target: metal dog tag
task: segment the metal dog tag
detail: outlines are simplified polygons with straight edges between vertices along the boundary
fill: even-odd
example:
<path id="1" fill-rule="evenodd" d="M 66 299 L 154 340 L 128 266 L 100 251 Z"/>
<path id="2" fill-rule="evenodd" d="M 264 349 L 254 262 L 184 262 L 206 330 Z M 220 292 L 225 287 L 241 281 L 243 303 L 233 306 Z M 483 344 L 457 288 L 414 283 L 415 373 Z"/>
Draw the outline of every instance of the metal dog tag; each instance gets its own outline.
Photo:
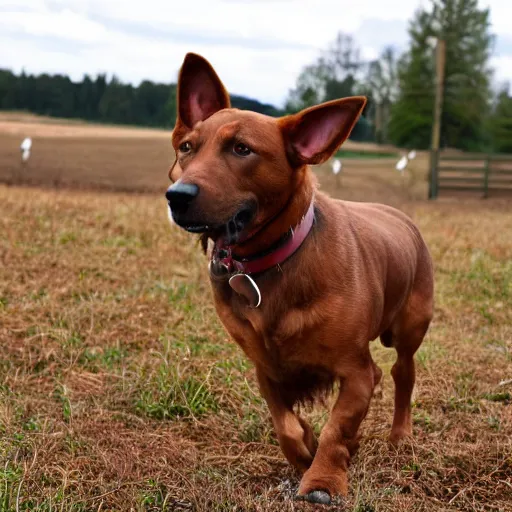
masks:
<path id="1" fill-rule="evenodd" d="M 229 275 L 229 270 L 227 266 L 219 260 L 211 260 L 208 265 L 209 271 L 212 277 L 217 278 L 225 278 Z"/>
<path id="2" fill-rule="evenodd" d="M 250 307 L 255 308 L 259 307 L 261 303 L 261 295 L 260 291 L 258 287 L 254 281 L 249 275 L 240 273 L 242 274 L 235 274 L 229 279 L 229 283 L 232 289 L 237 293 L 247 298 Z"/>

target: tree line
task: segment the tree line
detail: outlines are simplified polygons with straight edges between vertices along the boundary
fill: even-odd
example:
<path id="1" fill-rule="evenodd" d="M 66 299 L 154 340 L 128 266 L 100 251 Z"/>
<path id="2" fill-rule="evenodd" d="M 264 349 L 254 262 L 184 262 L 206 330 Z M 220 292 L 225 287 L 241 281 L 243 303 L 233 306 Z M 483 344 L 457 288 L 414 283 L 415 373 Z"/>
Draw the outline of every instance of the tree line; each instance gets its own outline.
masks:
<path id="1" fill-rule="evenodd" d="M 86 74 L 80 82 L 74 82 L 67 76 L 46 74 L 34 75 L 23 73 L 17 75 L 8 70 L 0 69 L 0 110 L 23 110 L 43 115 L 66 118 L 79 118 L 96 122 L 161 127 L 173 127 L 176 117 L 176 84 L 163 84 L 145 80 L 137 86 L 123 83 L 115 76 L 108 80 L 104 73 L 92 78 Z M 268 115 L 275 116 L 282 115 L 282 111 L 270 105 L 243 96 L 231 95 L 231 101 L 235 108 L 248 109 Z"/>
<path id="2" fill-rule="evenodd" d="M 428 7 L 417 10 L 409 25 L 409 47 L 401 56 L 391 47 L 385 49 L 377 60 L 366 62 L 361 58 L 359 47 L 351 36 L 342 34 L 311 64 L 304 68 L 288 97 L 286 109 L 291 111 L 339 97 L 360 94 L 368 95 L 369 101 L 364 115 L 374 140 L 407 148 L 428 149 L 431 142 L 436 80 L 435 44 L 438 39 L 445 40 L 446 52 L 444 91 L 442 106 L 441 146 L 472 151 L 512 152 L 512 101 L 509 85 L 505 84 L 497 91 L 492 89 L 492 70 L 489 64 L 494 38 L 490 31 L 489 9 L 479 9 L 477 0 L 431 0 Z"/>
<path id="3" fill-rule="evenodd" d="M 145 80 L 137 86 L 123 83 L 115 76 L 108 80 L 104 73 L 92 78 L 86 74 L 80 82 L 73 82 L 68 76 L 44 74 L 34 75 L 23 72 L 18 75 L 9 70 L 0 69 L 0 110 L 21 110 L 48 116 L 66 118 L 77 118 L 95 122 L 169 128 L 173 127 L 176 117 L 176 83 L 164 84 Z M 231 103 L 234 108 L 249 110 L 276 117 L 285 115 L 287 111 L 241 95 L 231 95 Z M 358 123 L 350 137 L 355 140 L 371 140 L 372 134 L 368 124 L 363 117 Z"/>

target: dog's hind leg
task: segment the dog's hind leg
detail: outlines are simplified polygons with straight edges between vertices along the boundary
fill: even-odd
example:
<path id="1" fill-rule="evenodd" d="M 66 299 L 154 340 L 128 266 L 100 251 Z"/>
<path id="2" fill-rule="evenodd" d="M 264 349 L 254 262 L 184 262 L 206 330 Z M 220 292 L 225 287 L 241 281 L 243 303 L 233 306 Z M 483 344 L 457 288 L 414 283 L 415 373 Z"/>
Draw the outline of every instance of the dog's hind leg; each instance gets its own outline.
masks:
<path id="1" fill-rule="evenodd" d="M 313 461 L 317 447 L 317 441 L 312 429 L 306 422 L 294 412 L 292 404 L 287 404 L 280 394 L 278 386 L 269 380 L 263 372 L 257 368 L 256 372 L 261 393 L 265 399 L 269 408 L 277 437 L 281 448 L 285 456 L 290 463 L 302 473 L 308 469 Z"/>
<path id="2" fill-rule="evenodd" d="M 395 385 L 395 406 L 394 415 L 390 438 L 391 443 L 397 445 L 403 438 L 412 436 L 411 399 L 415 382 L 415 370 L 414 355 L 423 341 L 432 317 L 432 301 L 431 296 L 427 296 L 423 293 L 417 293 L 413 291 L 403 309 L 393 324 L 392 329 L 392 346 L 397 350 L 397 359 L 392 368 L 391 372 Z"/>

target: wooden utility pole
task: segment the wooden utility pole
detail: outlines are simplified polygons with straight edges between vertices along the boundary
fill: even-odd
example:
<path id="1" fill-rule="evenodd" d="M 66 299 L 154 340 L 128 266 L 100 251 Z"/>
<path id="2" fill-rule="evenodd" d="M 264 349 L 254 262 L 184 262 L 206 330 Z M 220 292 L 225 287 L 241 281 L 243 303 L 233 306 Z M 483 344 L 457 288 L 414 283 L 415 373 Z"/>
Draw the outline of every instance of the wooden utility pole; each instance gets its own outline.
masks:
<path id="1" fill-rule="evenodd" d="M 436 84 L 435 101 L 433 125 L 432 130 L 431 153 L 429 197 L 431 199 L 436 198 L 438 193 L 437 188 L 438 181 L 437 176 L 437 169 L 439 158 L 439 154 L 441 127 L 442 111 L 444 95 L 445 68 L 446 54 L 446 42 L 442 39 L 437 39 L 436 50 Z"/>
<path id="2" fill-rule="evenodd" d="M 384 142 L 382 139 L 382 100 L 376 103 L 375 110 L 375 128 L 376 140 L 378 144 L 382 144 Z"/>
<path id="3" fill-rule="evenodd" d="M 440 144 L 441 123 L 444 92 L 445 71 L 446 51 L 446 44 L 444 40 L 438 38 L 436 48 L 436 88 L 435 101 L 434 120 L 432 134 L 432 151 L 438 151 Z"/>

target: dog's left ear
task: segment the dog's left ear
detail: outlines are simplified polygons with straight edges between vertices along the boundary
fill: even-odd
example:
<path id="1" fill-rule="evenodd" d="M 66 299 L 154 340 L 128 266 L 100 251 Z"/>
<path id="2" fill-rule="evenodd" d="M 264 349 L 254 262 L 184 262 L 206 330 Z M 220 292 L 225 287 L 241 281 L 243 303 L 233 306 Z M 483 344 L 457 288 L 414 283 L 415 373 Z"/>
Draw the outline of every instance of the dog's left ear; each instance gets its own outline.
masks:
<path id="1" fill-rule="evenodd" d="M 199 55 L 192 53 L 188 53 L 185 57 L 184 61 L 180 70 L 178 81 L 178 121 L 181 121 L 187 128 L 192 129 L 197 122 L 203 121 L 218 111 L 230 107 L 230 98 L 220 79 L 211 65 L 206 59 Z"/>
<path id="2" fill-rule="evenodd" d="M 325 162 L 341 145 L 347 139 L 361 114 L 367 102 L 366 98 L 362 96 L 356 96 L 328 102 L 306 109 L 296 114 L 279 119 L 279 124 L 286 144 L 289 156 L 295 164 L 319 164 Z"/>

